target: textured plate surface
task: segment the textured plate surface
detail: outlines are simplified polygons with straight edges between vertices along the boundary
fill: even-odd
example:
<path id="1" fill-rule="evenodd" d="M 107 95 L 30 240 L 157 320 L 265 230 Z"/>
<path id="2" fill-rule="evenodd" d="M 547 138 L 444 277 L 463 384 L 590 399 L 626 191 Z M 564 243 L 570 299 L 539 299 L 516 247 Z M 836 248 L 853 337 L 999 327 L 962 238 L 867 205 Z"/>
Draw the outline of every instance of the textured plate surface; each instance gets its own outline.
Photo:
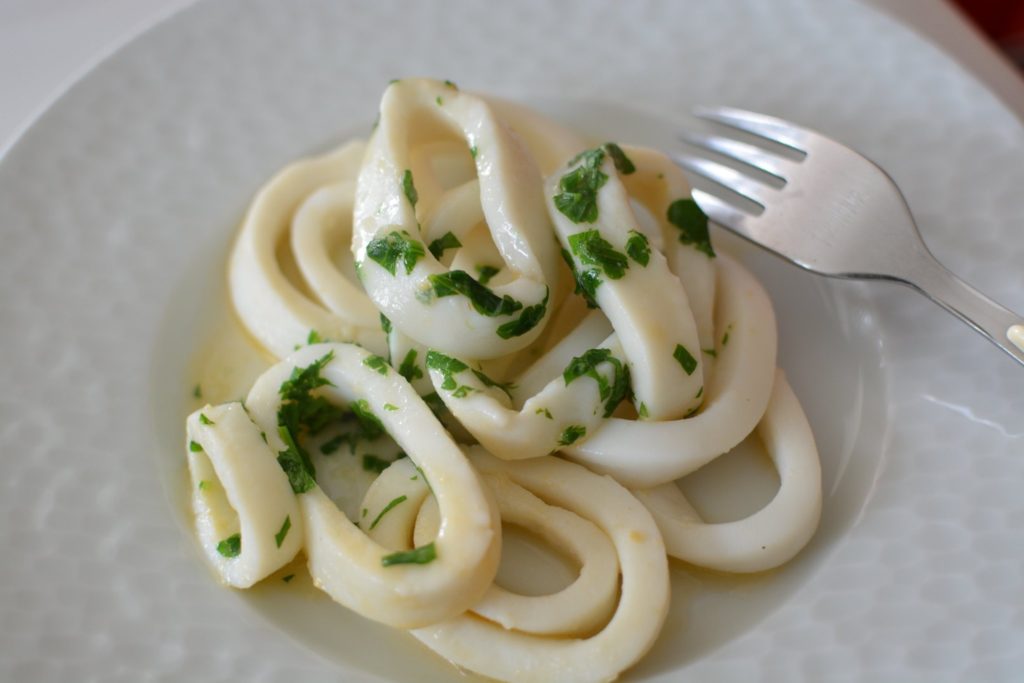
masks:
<path id="1" fill-rule="evenodd" d="M 192 7 L 131 44 L 79 82 L 0 161 L 0 202 L 4 216 L 0 254 L 0 548 L 0 681 L 187 680 L 315 681 L 453 677 L 404 641 L 394 650 L 387 634 L 363 628 L 358 645 L 339 653 L 331 633 L 286 624 L 284 637 L 272 597 L 246 600 L 215 585 L 196 557 L 173 486 L 165 489 L 181 440 L 179 420 L 188 390 L 187 358 L 202 327 L 231 232 L 254 189 L 284 162 L 337 140 L 371 120 L 382 85 L 400 75 L 435 75 L 477 89 L 535 102 L 600 100 L 673 115 L 697 103 L 722 103 L 773 113 L 821 129 L 857 147 L 887 168 L 905 191 L 928 243 L 946 264 L 1015 309 L 1024 311 L 1024 241 L 1019 228 L 1024 211 L 1024 132 L 1018 120 L 939 52 L 889 21 L 852 2 L 776 1 L 440 3 L 226 0 Z M 750 254 L 781 309 L 783 360 L 816 425 L 843 435 L 849 452 L 824 454 L 833 484 L 812 571 L 797 571 L 802 581 L 752 623 L 688 656 L 673 658 L 674 643 L 664 641 L 634 678 L 713 680 L 1016 680 L 1024 667 L 1024 437 L 1021 369 L 921 298 L 893 287 L 822 283 Z M 625 130 L 622 109 L 575 107 L 560 111 L 594 130 Z M 821 323 L 832 315 L 843 324 L 837 331 Z M 833 376 L 808 373 L 835 364 Z"/>

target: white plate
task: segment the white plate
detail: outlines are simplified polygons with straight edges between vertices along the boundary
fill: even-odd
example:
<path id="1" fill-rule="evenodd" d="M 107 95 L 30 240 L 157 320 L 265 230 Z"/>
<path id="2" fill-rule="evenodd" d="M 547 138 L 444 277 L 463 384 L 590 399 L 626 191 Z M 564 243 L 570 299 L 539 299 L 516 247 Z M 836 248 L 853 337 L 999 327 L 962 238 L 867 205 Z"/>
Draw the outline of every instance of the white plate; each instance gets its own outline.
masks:
<path id="1" fill-rule="evenodd" d="M 351 617 L 301 588 L 235 593 L 218 587 L 202 565 L 187 530 L 178 484 L 183 469 L 181 419 L 192 384 L 188 361 L 221 293 L 220 270 L 231 234 L 255 188 L 283 163 L 361 130 L 372 118 L 381 88 L 391 77 L 424 74 L 530 102 L 615 139 L 671 145 L 671 126 L 638 110 L 679 116 L 695 103 L 726 103 L 774 113 L 831 133 L 880 161 L 904 188 L 930 246 L 949 265 L 1012 307 L 1023 310 L 1024 131 L 1016 119 L 942 54 L 898 26 L 853 2 L 776 1 L 441 3 L 226 0 L 192 7 L 132 43 L 79 82 L 25 134 L 0 163 L 3 239 L 0 243 L 0 492 L 0 680 L 455 680 L 459 676 L 405 636 Z M 676 571 L 673 614 L 654 652 L 629 677 L 646 680 L 823 680 L 1013 680 L 1024 668 L 1024 405 L 1021 368 L 924 300 L 892 286 L 824 282 L 746 249 L 741 253 L 770 287 L 781 321 L 781 360 L 804 402 L 820 443 L 827 482 L 823 528 L 804 557 L 783 572 L 741 583 Z"/>

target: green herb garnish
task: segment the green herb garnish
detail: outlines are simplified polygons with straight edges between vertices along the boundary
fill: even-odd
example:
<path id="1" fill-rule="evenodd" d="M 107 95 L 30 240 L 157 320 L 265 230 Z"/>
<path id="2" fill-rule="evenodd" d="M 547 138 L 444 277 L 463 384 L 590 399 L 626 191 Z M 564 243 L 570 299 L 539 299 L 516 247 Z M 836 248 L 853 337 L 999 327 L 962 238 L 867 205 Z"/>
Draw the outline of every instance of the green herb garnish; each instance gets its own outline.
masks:
<path id="1" fill-rule="evenodd" d="M 382 375 L 386 375 L 390 367 L 387 361 L 383 358 L 374 354 L 372 354 L 363 360 L 363 365 L 377 372 Z"/>
<path id="2" fill-rule="evenodd" d="M 394 412 L 392 411 L 397 411 L 399 410 L 398 406 L 395 405 L 390 403 L 385 403 L 383 407 L 385 411 Z"/>
<path id="3" fill-rule="evenodd" d="M 707 349 L 702 349 L 702 352 L 712 357 L 713 358 L 717 358 L 717 352 L 714 348 L 711 348 Z"/>
<path id="4" fill-rule="evenodd" d="M 429 369 L 435 370 L 441 373 L 443 378 L 441 389 L 448 391 L 454 391 L 458 385 L 454 375 L 469 369 L 468 365 L 457 359 L 433 350 L 428 350 L 426 357 L 426 364 Z"/>
<path id="5" fill-rule="evenodd" d="M 390 334 L 392 330 L 392 324 L 389 318 L 382 313 L 380 313 L 380 321 L 382 329 L 386 335 Z"/>
<path id="6" fill-rule="evenodd" d="M 401 183 L 404 194 L 414 209 L 418 199 L 418 194 L 414 186 L 413 177 L 411 170 L 406 169 L 403 174 Z"/>
<path id="7" fill-rule="evenodd" d="M 284 583 L 288 583 L 291 581 L 295 578 L 295 574 L 289 574 L 281 578 Z"/>
<path id="8" fill-rule="evenodd" d="M 277 461 L 286 474 L 292 489 L 294 493 L 299 494 L 309 491 L 315 484 L 315 470 L 309 457 L 305 452 L 300 450 L 286 427 L 278 426 L 279 436 L 286 445 L 286 450 L 278 452 Z"/>
<path id="9" fill-rule="evenodd" d="M 693 199 L 687 198 L 674 201 L 667 209 L 667 220 L 679 229 L 679 241 L 685 245 L 690 245 L 712 258 L 716 256 L 711 244 L 708 228 L 708 218 Z"/>
<path id="10" fill-rule="evenodd" d="M 382 458 L 374 454 L 367 453 L 362 456 L 362 467 L 364 470 L 374 472 L 379 474 L 389 467 L 392 463 L 392 461 Z"/>
<path id="11" fill-rule="evenodd" d="M 500 272 L 499 268 L 487 264 L 475 266 L 478 274 L 478 280 L 481 284 L 485 285 L 496 275 Z"/>
<path id="12" fill-rule="evenodd" d="M 449 231 L 439 238 L 432 241 L 429 246 L 428 249 L 435 259 L 440 259 L 446 249 L 460 248 L 462 245 L 458 238 L 453 233 Z"/>
<path id="13" fill-rule="evenodd" d="M 398 371 L 401 376 L 411 383 L 415 380 L 423 377 L 423 373 L 416 361 L 418 353 L 415 349 L 410 349 L 405 356 L 400 365 Z"/>
<path id="14" fill-rule="evenodd" d="M 285 519 L 280 530 L 275 536 L 276 547 L 280 548 L 291 527 L 290 515 L 285 517 Z"/>
<path id="15" fill-rule="evenodd" d="M 206 491 L 210 489 L 211 485 L 209 481 L 205 480 L 201 480 L 198 484 L 197 488 L 201 491 Z"/>
<path id="16" fill-rule="evenodd" d="M 218 553 L 227 558 L 234 558 L 241 554 L 241 538 L 240 533 L 236 533 L 220 541 L 216 547 Z"/>
<path id="17" fill-rule="evenodd" d="M 372 411 L 367 400 L 363 399 L 359 399 L 350 404 L 350 408 L 357 419 L 361 430 L 361 437 L 367 440 L 372 440 L 384 434 L 385 430 L 380 420 Z"/>
<path id="18" fill-rule="evenodd" d="M 545 416 L 547 419 L 552 420 L 553 416 L 548 408 L 538 408 L 535 410 L 535 414 Z"/>
<path id="19" fill-rule="evenodd" d="M 497 328 L 496 333 L 503 339 L 508 339 L 525 334 L 534 328 L 545 317 L 550 291 L 546 286 L 545 296 L 540 303 L 526 307 L 516 319 L 501 325 Z"/>
<path id="20" fill-rule="evenodd" d="M 307 345 L 312 345 L 328 341 L 320 335 L 317 330 L 311 329 L 308 334 L 306 342 Z"/>
<path id="21" fill-rule="evenodd" d="M 626 245 L 626 251 L 627 255 L 642 266 L 647 266 L 649 262 L 651 252 L 648 239 L 645 235 L 635 230 L 630 230 L 628 239 Z"/>
<path id="22" fill-rule="evenodd" d="M 609 279 L 616 280 L 622 278 L 629 266 L 627 256 L 615 250 L 614 246 L 602 237 L 598 230 L 589 230 L 571 235 L 568 239 L 570 248 L 573 254 L 584 264 L 598 267 Z"/>
<path id="23" fill-rule="evenodd" d="M 649 417 L 648 409 L 645 403 L 641 402 L 638 412 L 638 416 L 644 419 Z"/>
<path id="24" fill-rule="evenodd" d="M 480 370 L 472 369 L 473 374 L 487 387 L 498 388 L 507 395 L 510 400 L 512 398 L 511 389 L 515 387 L 511 382 L 505 383 L 494 380 Z"/>
<path id="25" fill-rule="evenodd" d="M 368 257 L 376 262 L 388 271 L 391 275 L 396 275 L 396 266 L 399 259 L 403 264 L 407 275 L 411 273 L 419 259 L 426 255 L 422 243 L 412 238 L 405 230 L 400 231 L 392 231 L 384 237 L 375 238 L 367 246 L 366 252 Z"/>
<path id="26" fill-rule="evenodd" d="M 209 426 L 215 425 L 215 423 L 207 417 L 204 413 L 199 413 L 199 420 L 201 424 Z"/>
<path id="27" fill-rule="evenodd" d="M 605 403 L 604 417 L 609 417 L 622 400 L 626 399 L 630 389 L 630 375 L 629 368 L 625 365 L 607 349 L 590 349 L 580 356 L 573 358 L 562 374 L 566 386 L 579 377 L 587 376 L 595 380 L 598 384 L 600 397 Z M 598 372 L 597 367 L 603 363 L 610 363 L 613 369 L 612 381 L 610 383 L 605 376 Z"/>
<path id="28" fill-rule="evenodd" d="M 604 148 L 612 159 L 615 166 L 618 172 L 623 175 L 628 175 L 635 172 L 636 168 L 632 161 L 628 158 L 619 145 L 613 142 L 609 142 L 604 145 Z"/>
<path id="29" fill-rule="evenodd" d="M 434 294 L 439 298 L 454 295 L 463 295 L 469 299 L 473 307 L 478 313 L 490 317 L 509 315 L 523 308 L 523 304 L 507 295 L 499 296 L 487 287 L 483 285 L 466 272 L 459 270 L 455 270 L 436 275 L 430 275 L 428 279 L 432 286 Z"/>
<path id="30" fill-rule="evenodd" d="M 569 425 L 563 432 L 558 442 L 560 446 L 565 446 L 570 445 L 585 435 L 586 431 L 585 427 L 581 425 Z"/>
<path id="31" fill-rule="evenodd" d="M 202 398 L 202 393 L 200 384 L 196 384 L 194 388 L 192 393 L 194 398 L 198 399 Z"/>
<path id="32" fill-rule="evenodd" d="M 203 448 L 200 444 L 193 440 L 190 440 L 189 445 L 189 452 L 203 452 Z"/>
<path id="33" fill-rule="evenodd" d="M 561 254 L 572 272 L 576 285 L 574 293 L 583 297 L 587 304 L 588 308 L 597 308 L 599 307 L 596 301 L 596 290 L 601 283 L 600 274 L 596 269 L 579 270 L 573 260 L 571 255 L 568 250 L 562 249 Z"/>
<path id="34" fill-rule="evenodd" d="M 369 530 L 371 530 L 375 528 L 387 512 L 388 512 L 398 505 L 407 500 L 407 495 L 400 495 L 389 502 L 374 519 L 371 523 Z"/>
<path id="35" fill-rule="evenodd" d="M 697 361 L 691 353 L 681 344 L 677 344 L 673 353 L 673 357 L 677 360 L 684 370 L 687 375 L 692 375 L 697 366 Z"/>
<path id="36" fill-rule="evenodd" d="M 339 435 L 323 443 L 320 448 L 320 452 L 325 455 L 330 455 L 336 452 L 342 445 L 348 441 L 347 435 Z"/>
<path id="37" fill-rule="evenodd" d="M 383 557 L 381 561 L 384 567 L 405 564 L 427 564 L 437 558 L 435 544 L 432 542 L 424 546 L 419 547 L 409 551 L 403 551 L 390 554 Z"/>
<path id="38" fill-rule="evenodd" d="M 574 223 L 594 223 L 598 217 L 597 196 L 599 189 L 608 181 L 608 176 L 600 170 L 605 154 L 601 147 L 581 153 L 570 163 L 570 167 L 581 161 L 576 168 L 562 176 L 558 187 L 559 191 L 553 198 L 556 208 Z"/>

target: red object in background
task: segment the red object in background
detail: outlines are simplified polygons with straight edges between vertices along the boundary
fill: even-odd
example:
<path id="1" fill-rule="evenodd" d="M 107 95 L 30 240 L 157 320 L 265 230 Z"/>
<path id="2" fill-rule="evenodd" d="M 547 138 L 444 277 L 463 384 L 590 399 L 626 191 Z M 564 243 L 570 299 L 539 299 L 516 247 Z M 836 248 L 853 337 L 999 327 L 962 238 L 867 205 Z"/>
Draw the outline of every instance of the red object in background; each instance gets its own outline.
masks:
<path id="1" fill-rule="evenodd" d="M 1024 69 L 1024 0 L 954 0 L 955 4 L 979 26 L 982 30 L 1020 66 Z"/>

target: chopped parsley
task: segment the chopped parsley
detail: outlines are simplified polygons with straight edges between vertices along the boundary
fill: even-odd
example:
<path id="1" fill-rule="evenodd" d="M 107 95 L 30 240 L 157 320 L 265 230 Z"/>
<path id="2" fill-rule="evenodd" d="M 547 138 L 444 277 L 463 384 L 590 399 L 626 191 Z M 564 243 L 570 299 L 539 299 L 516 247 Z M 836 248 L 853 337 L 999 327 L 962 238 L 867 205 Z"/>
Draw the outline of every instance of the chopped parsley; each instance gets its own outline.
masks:
<path id="1" fill-rule="evenodd" d="M 618 172 L 623 175 L 628 175 L 635 172 L 636 168 L 632 161 L 628 158 L 619 145 L 613 142 L 609 142 L 604 145 L 604 148 L 613 161 Z"/>
<path id="2" fill-rule="evenodd" d="M 563 432 L 558 442 L 560 446 L 565 446 L 570 445 L 575 442 L 586 434 L 586 428 L 581 425 L 569 425 Z"/>
<path id="3" fill-rule="evenodd" d="M 447 391 L 454 391 L 457 387 L 457 382 L 453 376 L 468 369 L 468 365 L 457 359 L 433 350 L 428 350 L 426 357 L 426 364 L 429 369 L 436 370 L 442 374 L 443 380 L 441 388 Z"/>
<path id="4" fill-rule="evenodd" d="M 286 583 L 288 583 L 294 579 L 295 578 L 295 574 L 289 574 L 283 577 L 282 576 L 282 581 Z"/>
<path id="5" fill-rule="evenodd" d="M 726 346 L 729 340 L 730 334 L 732 328 L 732 324 L 730 324 L 725 331 L 721 342 L 721 346 L 724 347 Z"/>
<path id="6" fill-rule="evenodd" d="M 454 295 L 463 295 L 469 299 L 473 307 L 478 313 L 490 317 L 509 315 L 523 308 L 523 304 L 507 295 L 499 296 L 487 287 L 483 285 L 466 272 L 461 270 L 454 270 L 443 274 L 431 275 L 427 278 L 432 285 L 434 294 L 439 298 Z"/>
<path id="7" fill-rule="evenodd" d="M 462 245 L 458 238 L 453 233 L 449 231 L 439 238 L 436 239 L 431 242 L 428 249 L 435 259 L 440 259 L 444 252 L 448 249 L 460 248 Z"/>
<path id="8" fill-rule="evenodd" d="M 438 417 L 448 409 L 437 392 L 431 392 L 421 397 L 433 414 Z"/>
<path id="9" fill-rule="evenodd" d="M 706 349 L 702 349 L 702 352 L 712 357 L 713 358 L 717 358 L 717 351 L 713 348 L 710 348 Z"/>
<path id="10" fill-rule="evenodd" d="M 643 419 L 645 419 L 649 417 L 648 409 L 645 403 L 641 402 L 638 412 L 638 416 Z"/>
<path id="11" fill-rule="evenodd" d="M 406 169 L 403 174 L 401 183 L 404 194 L 414 209 L 418 201 L 418 194 L 415 188 L 411 170 Z"/>
<path id="12" fill-rule="evenodd" d="M 416 362 L 418 352 L 414 349 L 410 349 L 406 354 L 398 369 L 399 374 L 409 382 L 412 382 L 423 377 L 423 372 Z"/>
<path id="13" fill-rule="evenodd" d="M 278 426 L 279 436 L 286 445 L 286 449 L 278 453 L 277 461 L 286 474 L 293 492 L 297 494 L 309 491 L 315 484 L 315 470 L 309 457 L 305 452 L 300 450 L 286 427 Z"/>
<path id="14" fill-rule="evenodd" d="M 496 331 L 499 337 L 503 339 L 508 339 L 525 334 L 534 328 L 545 316 L 549 299 L 550 289 L 546 287 L 545 295 L 543 299 L 540 303 L 529 306 L 524 309 L 518 318 L 499 326 Z"/>
<path id="15" fill-rule="evenodd" d="M 667 220 L 679 229 L 679 241 L 685 245 L 690 245 L 712 258 L 716 256 L 711 244 L 708 229 L 708 218 L 692 198 L 675 200 L 667 209 Z"/>
<path id="16" fill-rule="evenodd" d="M 389 318 L 382 313 L 380 313 L 380 321 L 382 329 L 386 335 L 390 334 L 392 330 L 392 324 Z"/>
<path id="17" fill-rule="evenodd" d="M 496 381 L 491 378 L 480 370 L 472 369 L 473 374 L 487 387 L 498 388 L 507 395 L 510 400 L 512 397 L 510 390 L 515 386 L 511 383 L 505 383 Z"/>
<path id="18" fill-rule="evenodd" d="M 234 558 L 241 554 L 241 538 L 240 533 L 236 533 L 222 540 L 217 544 L 216 549 L 218 553 L 227 558 Z"/>
<path id="19" fill-rule="evenodd" d="M 694 398 L 699 398 L 703 395 L 704 389 L 703 384 L 695 395 Z"/>
<path id="20" fill-rule="evenodd" d="M 199 420 L 201 424 L 209 426 L 215 425 L 215 423 L 207 417 L 204 413 L 199 413 Z"/>
<path id="21" fill-rule="evenodd" d="M 600 399 L 605 402 L 604 417 L 609 417 L 622 400 L 628 396 L 630 389 L 630 375 L 629 368 L 613 355 L 610 350 L 594 348 L 587 351 L 580 356 L 573 358 L 562 374 L 566 386 L 579 377 L 588 376 L 598 383 Z M 605 376 L 597 371 L 597 367 L 604 362 L 612 365 L 613 371 L 613 376 L 611 384 Z"/>
<path id="22" fill-rule="evenodd" d="M 442 106 L 443 104 L 443 100 L 441 96 L 437 96 L 435 100 L 435 101 L 438 106 Z"/>
<path id="23" fill-rule="evenodd" d="M 407 500 L 407 495 L 400 495 L 389 502 L 374 519 L 371 523 L 369 530 L 371 530 L 375 528 L 387 512 L 388 512 L 398 505 Z"/>
<path id="24" fill-rule="evenodd" d="M 572 170 L 561 177 L 558 187 L 559 191 L 553 198 L 556 208 L 574 223 L 594 223 L 598 217 L 597 196 L 599 189 L 608 181 L 608 176 L 600 170 L 605 154 L 601 147 L 581 153 L 570 162 L 570 166 L 580 163 Z"/>
<path id="25" fill-rule="evenodd" d="M 478 274 L 478 280 L 481 284 L 485 285 L 496 275 L 500 272 L 500 268 L 485 264 L 476 266 L 476 270 Z"/>
<path id="26" fill-rule="evenodd" d="M 374 472 L 379 474 L 389 467 L 392 463 L 392 461 L 382 458 L 374 454 L 367 453 L 362 456 L 362 468 L 367 471 Z"/>
<path id="27" fill-rule="evenodd" d="M 405 230 L 401 231 L 392 231 L 384 237 L 375 238 L 367 246 L 366 255 L 383 267 L 392 275 L 396 275 L 396 265 L 400 259 L 407 275 L 411 273 L 419 259 L 426 255 L 422 243 L 412 238 Z"/>
<path id="28" fill-rule="evenodd" d="M 392 411 L 397 411 L 399 410 L 398 406 L 395 405 L 390 403 L 385 403 L 383 407 L 385 411 L 394 412 Z"/>
<path id="29" fill-rule="evenodd" d="M 478 148 L 474 145 L 469 148 L 470 153 L 472 158 L 475 159 L 477 156 L 478 152 Z"/>
<path id="30" fill-rule="evenodd" d="M 280 548 L 291 527 L 290 514 L 285 519 L 280 530 L 275 536 L 276 547 Z"/>
<path id="31" fill-rule="evenodd" d="M 372 411 L 368 402 L 364 399 L 360 399 L 350 403 L 350 408 L 357 419 L 359 425 L 360 431 L 359 437 L 368 440 L 372 440 L 384 434 L 385 430 L 380 420 Z"/>
<path id="32" fill-rule="evenodd" d="M 588 230 L 568 236 L 568 241 L 572 253 L 584 264 L 598 267 L 609 279 L 616 280 L 622 278 L 629 266 L 627 256 L 615 250 L 614 246 L 602 237 L 598 230 Z"/>
<path id="33" fill-rule="evenodd" d="M 202 393 L 200 384 L 196 384 L 193 390 L 193 397 L 197 399 L 203 398 L 202 397 Z"/>
<path id="34" fill-rule="evenodd" d="M 348 441 L 347 435 L 339 435 L 323 443 L 320 448 L 320 452 L 325 455 L 330 455 L 336 452 L 342 445 Z"/>
<path id="35" fill-rule="evenodd" d="M 562 249 L 561 254 L 572 272 L 576 285 L 574 293 L 583 297 L 587 304 L 588 308 L 599 308 L 596 299 L 596 291 L 601 282 L 600 273 L 595 269 L 578 270 L 568 250 Z"/>
<path id="36" fill-rule="evenodd" d="M 551 420 L 554 418 L 548 408 L 538 408 L 535 410 L 535 414 L 542 415 L 548 419 Z"/>
<path id="37" fill-rule="evenodd" d="M 328 341 L 320 335 L 317 330 L 311 329 L 307 336 L 306 345 L 312 345 Z"/>
<path id="38" fill-rule="evenodd" d="M 381 562 L 384 567 L 405 564 L 428 564 L 437 558 L 435 544 L 432 542 L 424 546 L 419 547 L 409 551 L 402 551 L 383 556 Z"/>
<path id="39" fill-rule="evenodd" d="M 646 267 L 649 262 L 651 252 L 648 239 L 644 234 L 634 230 L 630 230 L 628 239 L 626 245 L 626 251 L 627 255 L 642 266 Z"/>
<path id="40" fill-rule="evenodd" d="M 692 375 L 698 365 L 697 361 L 691 353 L 681 344 L 677 344 L 673 353 L 673 357 L 677 360 L 686 373 L 688 375 Z"/>
<path id="41" fill-rule="evenodd" d="M 189 452 L 203 452 L 203 448 L 200 444 L 193 440 L 190 440 L 189 445 Z"/>
<path id="42" fill-rule="evenodd" d="M 387 375 L 389 367 L 390 367 L 387 361 L 383 358 L 374 354 L 372 354 L 363 360 L 363 365 L 377 372 L 382 375 Z"/>
<path id="43" fill-rule="evenodd" d="M 210 489 L 211 485 L 209 481 L 205 480 L 201 480 L 198 484 L 197 488 L 201 491 L 206 491 Z"/>

